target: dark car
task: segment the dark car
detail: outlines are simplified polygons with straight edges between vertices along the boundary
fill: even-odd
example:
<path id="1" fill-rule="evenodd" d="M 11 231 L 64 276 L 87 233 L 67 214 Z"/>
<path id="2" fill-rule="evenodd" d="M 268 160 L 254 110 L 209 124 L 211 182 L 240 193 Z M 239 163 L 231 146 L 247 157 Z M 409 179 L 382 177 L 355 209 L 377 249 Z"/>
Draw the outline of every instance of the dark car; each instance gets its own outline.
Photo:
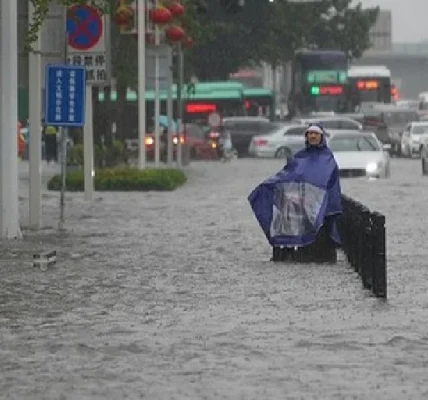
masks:
<path id="1" fill-rule="evenodd" d="M 386 106 L 373 109 L 364 113 L 363 124 L 363 129 L 374 132 L 379 140 L 385 144 L 390 144 L 392 154 L 401 155 L 401 137 L 406 127 L 410 122 L 419 121 L 419 114 L 414 110 L 392 106 Z"/>
<path id="2" fill-rule="evenodd" d="M 271 131 L 278 126 L 278 122 L 272 122 L 268 119 L 263 117 L 257 117 L 244 116 L 240 117 L 228 117 L 223 119 L 223 128 L 229 131 L 231 135 L 233 147 L 237 152 L 240 157 L 249 155 L 248 152 L 249 146 L 253 137 L 254 136 L 266 133 Z"/>

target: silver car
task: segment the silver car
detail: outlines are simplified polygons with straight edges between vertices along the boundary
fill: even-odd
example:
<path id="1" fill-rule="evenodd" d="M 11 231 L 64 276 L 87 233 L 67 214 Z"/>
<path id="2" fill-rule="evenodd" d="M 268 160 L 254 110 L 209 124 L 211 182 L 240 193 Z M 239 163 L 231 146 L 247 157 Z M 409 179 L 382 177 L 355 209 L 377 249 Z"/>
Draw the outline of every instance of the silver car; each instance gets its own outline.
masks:
<path id="1" fill-rule="evenodd" d="M 362 130 L 362 124 L 354 119 L 345 116 L 338 115 L 334 116 L 329 116 L 312 118 L 301 118 L 295 121 L 304 125 L 308 125 L 312 123 L 318 124 L 322 125 L 324 129 L 328 131 L 332 129 L 335 130 Z"/>
<path id="2" fill-rule="evenodd" d="M 423 122 L 412 122 L 407 125 L 401 137 L 401 154 L 406 157 L 412 158 L 414 154 L 419 157 L 421 155 L 422 143 L 422 139 L 428 132 L 428 121 Z"/>
<path id="3" fill-rule="evenodd" d="M 422 166 L 422 175 L 427 176 L 428 176 L 428 134 L 424 134 L 421 138 L 421 147 L 420 154 Z"/>
<path id="4" fill-rule="evenodd" d="M 251 156 L 262 158 L 286 158 L 304 147 L 305 143 L 304 132 L 306 127 L 300 124 L 288 124 L 266 134 L 254 136 L 250 143 L 248 151 Z"/>
<path id="5" fill-rule="evenodd" d="M 389 178 L 391 172 L 389 150 L 389 145 L 384 145 L 379 141 L 374 133 L 361 131 L 343 131 L 337 132 L 329 131 L 330 135 L 328 139 L 328 145 L 334 156 L 339 167 L 340 176 L 345 177 L 360 177 Z"/>

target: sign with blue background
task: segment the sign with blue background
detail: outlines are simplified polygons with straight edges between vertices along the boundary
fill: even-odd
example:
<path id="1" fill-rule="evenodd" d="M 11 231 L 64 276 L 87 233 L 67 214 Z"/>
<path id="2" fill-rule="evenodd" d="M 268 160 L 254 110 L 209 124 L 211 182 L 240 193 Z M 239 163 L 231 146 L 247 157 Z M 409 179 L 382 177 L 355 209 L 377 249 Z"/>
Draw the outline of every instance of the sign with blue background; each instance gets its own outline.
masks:
<path id="1" fill-rule="evenodd" d="M 45 123 L 48 125 L 64 127 L 80 127 L 84 126 L 85 114 L 85 88 L 86 82 L 85 71 L 85 67 L 81 66 L 55 65 L 46 65 L 45 77 L 46 81 L 45 86 Z"/>

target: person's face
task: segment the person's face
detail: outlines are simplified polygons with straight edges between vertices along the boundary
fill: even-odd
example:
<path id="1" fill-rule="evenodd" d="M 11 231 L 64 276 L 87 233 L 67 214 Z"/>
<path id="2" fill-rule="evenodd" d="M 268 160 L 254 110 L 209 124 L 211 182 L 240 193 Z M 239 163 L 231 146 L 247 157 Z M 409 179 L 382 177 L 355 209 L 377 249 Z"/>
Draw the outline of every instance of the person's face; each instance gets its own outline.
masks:
<path id="1" fill-rule="evenodd" d="M 318 132 L 314 131 L 310 131 L 308 132 L 307 133 L 307 139 L 309 144 L 315 146 L 320 144 L 321 142 L 321 137 L 322 135 Z"/>

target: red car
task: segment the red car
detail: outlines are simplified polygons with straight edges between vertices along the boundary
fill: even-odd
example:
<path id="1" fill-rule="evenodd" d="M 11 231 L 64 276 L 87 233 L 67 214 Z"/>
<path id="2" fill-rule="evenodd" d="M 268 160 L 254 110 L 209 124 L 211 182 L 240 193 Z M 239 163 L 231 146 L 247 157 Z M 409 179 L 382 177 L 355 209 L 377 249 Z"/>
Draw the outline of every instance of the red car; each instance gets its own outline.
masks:
<path id="1" fill-rule="evenodd" d="M 146 133 L 145 139 L 146 155 L 147 159 L 152 160 L 154 159 L 155 147 L 155 139 L 154 134 L 150 133 Z M 175 158 L 178 139 L 177 135 L 173 135 L 173 157 Z M 163 148 L 165 147 L 166 143 L 162 143 L 162 134 L 161 137 L 161 141 L 160 150 L 161 158 L 165 157 L 167 149 Z M 181 144 L 184 145 L 185 141 L 183 136 L 181 136 Z"/>
<path id="2" fill-rule="evenodd" d="M 194 160 L 213 160 L 218 158 L 216 143 L 206 139 L 205 131 L 199 126 L 195 124 L 185 124 L 185 134 L 180 136 L 181 144 L 189 146 L 190 150 L 190 158 Z M 154 134 L 148 133 L 146 136 L 145 140 L 147 159 L 154 159 L 155 141 Z M 178 135 L 173 135 L 173 155 L 175 157 L 178 140 Z M 163 150 L 163 144 L 161 144 L 161 154 L 167 150 Z"/>
<path id="3" fill-rule="evenodd" d="M 217 142 L 207 139 L 206 130 L 196 124 L 189 123 L 185 125 L 185 139 L 187 144 L 188 142 L 190 149 L 190 153 L 191 159 L 208 160 L 213 160 L 218 159 Z"/>

